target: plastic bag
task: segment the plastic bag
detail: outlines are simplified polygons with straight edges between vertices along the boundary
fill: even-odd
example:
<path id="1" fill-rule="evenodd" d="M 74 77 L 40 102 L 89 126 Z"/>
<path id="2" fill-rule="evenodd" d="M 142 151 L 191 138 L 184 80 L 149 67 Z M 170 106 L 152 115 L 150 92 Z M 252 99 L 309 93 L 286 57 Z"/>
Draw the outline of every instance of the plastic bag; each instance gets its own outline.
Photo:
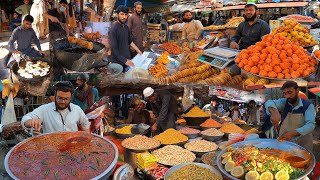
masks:
<path id="1" fill-rule="evenodd" d="M 1 119 L 1 124 L 4 125 L 8 125 L 8 124 L 16 122 L 16 115 L 14 109 L 14 107 L 13 96 L 12 91 L 9 95 L 5 108 L 3 115 Z"/>

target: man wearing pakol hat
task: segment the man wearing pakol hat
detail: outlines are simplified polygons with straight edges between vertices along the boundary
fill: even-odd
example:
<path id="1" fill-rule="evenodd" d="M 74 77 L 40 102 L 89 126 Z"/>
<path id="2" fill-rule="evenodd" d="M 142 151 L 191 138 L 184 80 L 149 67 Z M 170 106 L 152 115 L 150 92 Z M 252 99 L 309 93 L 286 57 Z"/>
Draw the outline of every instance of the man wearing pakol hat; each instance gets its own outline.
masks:
<path id="1" fill-rule="evenodd" d="M 156 123 L 152 126 L 152 130 L 158 132 L 156 133 L 160 133 L 170 128 L 175 128 L 175 123 L 177 119 L 178 109 L 178 102 L 176 99 L 169 91 L 165 90 L 156 89 L 155 91 L 152 87 L 148 87 L 144 89 L 143 94 L 146 99 L 150 102 L 152 109 L 157 118 Z"/>
<path id="2" fill-rule="evenodd" d="M 270 33 L 270 29 L 268 24 L 257 16 L 258 8 L 255 3 L 248 3 L 244 8 L 244 15 L 245 21 L 239 24 L 239 25 L 236 30 L 236 35 L 231 38 L 231 41 L 230 48 L 234 49 L 238 49 L 240 50 L 248 48 L 250 45 L 254 45 L 257 42 L 261 41 L 263 36 Z"/>
<path id="3" fill-rule="evenodd" d="M 143 100 L 141 100 L 138 96 L 137 98 L 133 98 L 132 103 L 134 107 L 135 108 L 131 111 L 129 111 L 128 119 L 126 120 L 126 124 L 138 124 L 143 123 L 151 126 L 153 125 L 151 119 L 149 111 L 146 109 L 145 109 L 147 102 Z"/>
<path id="4" fill-rule="evenodd" d="M 99 94 L 97 89 L 93 87 L 91 87 L 88 83 L 89 79 L 89 75 L 83 73 L 78 76 L 76 81 L 77 87 L 74 94 L 72 98 L 72 103 L 73 103 L 79 106 L 84 111 L 85 111 L 97 101 L 99 100 Z"/>

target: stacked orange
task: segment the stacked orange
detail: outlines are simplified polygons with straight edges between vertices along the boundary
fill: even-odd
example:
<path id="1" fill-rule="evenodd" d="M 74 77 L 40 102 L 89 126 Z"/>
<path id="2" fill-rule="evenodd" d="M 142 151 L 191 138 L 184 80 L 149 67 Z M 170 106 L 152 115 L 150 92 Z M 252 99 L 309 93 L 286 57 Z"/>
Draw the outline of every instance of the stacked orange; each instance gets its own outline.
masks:
<path id="1" fill-rule="evenodd" d="M 265 77 L 276 78 L 281 79 L 285 78 L 288 79 L 295 78 L 304 77 L 309 75 L 315 71 L 316 60 L 312 57 L 307 54 L 305 49 L 297 43 L 293 43 L 289 40 L 280 34 L 268 34 L 263 37 L 262 41 L 255 44 L 243 50 L 239 53 L 238 57 L 235 61 L 239 67 L 249 72 Z"/>
<path id="2" fill-rule="evenodd" d="M 314 52 L 314 56 L 319 59 L 320 59 L 320 50 L 315 50 Z"/>

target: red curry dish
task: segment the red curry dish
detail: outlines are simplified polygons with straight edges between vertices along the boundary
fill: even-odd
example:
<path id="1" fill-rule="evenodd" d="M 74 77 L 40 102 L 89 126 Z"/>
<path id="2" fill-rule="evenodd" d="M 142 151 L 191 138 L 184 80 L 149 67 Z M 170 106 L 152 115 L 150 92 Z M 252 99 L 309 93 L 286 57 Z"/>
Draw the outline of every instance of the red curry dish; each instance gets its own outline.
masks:
<path id="1" fill-rule="evenodd" d="M 65 147 L 66 142 L 65 139 L 72 133 L 64 132 L 62 133 L 54 133 L 38 136 L 27 140 L 16 146 L 11 152 L 8 162 L 9 168 L 13 175 L 20 179 L 27 180 L 41 180 L 45 179 L 56 180 L 63 179 L 72 180 L 91 179 L 96 177 L 105 171 L 110 165 L 115 166 L 115 159 L 117 155 L 117 151 L 114 145 L 100 137 L 91 135 L 92 137 L 90 142 L 85 145 L 81 146 L 74 145 L 70 147 L 61 150 L 61 147 Z"/>

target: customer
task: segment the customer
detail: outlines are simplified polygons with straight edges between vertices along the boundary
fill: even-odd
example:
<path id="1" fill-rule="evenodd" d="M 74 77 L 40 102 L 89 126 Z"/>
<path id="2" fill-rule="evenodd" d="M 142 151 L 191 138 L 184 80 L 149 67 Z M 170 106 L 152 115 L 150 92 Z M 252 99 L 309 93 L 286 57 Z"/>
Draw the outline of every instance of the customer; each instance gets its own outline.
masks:
<path id="1" fill-rule="evenodd" d="M 42 125 L 43 133 L 59 132 L 74 131 L 78 131 L 78 125 L 81 125 L 82 128 L 90 133 L 90 124 L 87 118 L 84 113 L 79 106 L 71 103 L 71 100 L 73 92 L 73 85 L 69 82 L 63 82 L 55 84 L 55 101 L 41 106 L 37 108 L 33 111 L 23 116 L 21 123 L 24 126 L 30 128 L 35 128 L 36 131 L 40 131 Z"/>
<path id="2" fill-rule="evenodd" d="M 99 94 L 97 89 L 93 87 L 89 86 L 88 82 L 89 80 L 89 75 L 87 74 L 82 74 L 78 76 L 76 81 L 77 87 L 77 89 L 76 89 L 71 102 L 79 106 L 84 111 L 85 111 L 97 101 L 99 100 Z"/>
<path id="3" fill-rule="evenodd" d="M 130 111 L 129 112 L 128 119 L 126 120 L 126 124 L 138 124 L 143 123 L 151 126 L 153 125 L 151 119 L 149 111 L 146 108 L 146 106 L 147 102 L 142 100 L 139 97 L 132 102 L 134 106 L 134 109 Z"/>
<path id="4" fill-rule="evenodd" d="M 217 116 L 222 116 L 222 115 L 218 110 L 218 100 L 219 100 L 217 96 L 213 95 L 215 96 L 211 97 L 210 102 L 210 104 L 206 104 L 202 109 L 204 111 L 210 111 L 213 116 L 216 116 L 213 118 L 219 117 Z"/>
<path id="5" fill-rule="evenodd" d="M 250 100 L 247 107 L 247 122 L 248 124 L 259 125 L 260 122 L 259 122 L 260 117 L 258 117 L 258 112 L 259 110 L 257 106 L 256 107 L 256 102 L 254 100 Z"/>
<path id="6" fill-rule="evenodd" d="M 230 48 L 234 49 L 238 49 L 240 50 L 248 48 L 250 45 L 254 45 L 257 42 L 261 41 L 263 36 L 270 33 L 270 29 L 268 24 L 264 21 L 262 20 L 257 17 L 258 7 L 253 3 L 248 3 L 244 8 L 244 15 L 245 21 L 239 24 L 239 25 L 236 30 L 236 35 L 231 38 L 231 41 Z"/>
<path id="7" fill-rule="evenodd" d="M 165 90 L 156 89 L 155 91 L 152 87 L 148 87 L 143 90 L 143 94 L 146 99 L 151 103 L 152 110 L 157 117 L 156 123 L 152 126 L 152 131 L 156 131 L 159 134 L 166 130 L 170 128 L 174 128 L 176 127 L 175 123 L 177 119 L 178 109 L 178 102 L 176 99 L 169 91 Z"/>
<path id="8" fill-rule="evenodd" d="M 19 18 L 19 16 L 17 12 L 14 12 L 13 15 L 13 17 L 10 24 L 10 32 L 11 32 L 17 27 L 21 25 L 21 18 Z"/>
<path id="9" fill-rule="evenodd" d="M 134 66 L 134 64 L 131 60 L 131 58 L 130 45 L 138 54 L 142 54 L 142 53 L 132 40 L 131 34 L 129 29 L 127 25 L 125 24 L 127 20 L 128 16 L 128 8 L 125 6 L 120 5 L 116 10 L 117 16 L 117 21 L 111 28 L 109 37 L 110 37 L 111 46 L 112 52 L 112 62 L 120 64 L 124 67 L 124 71 L 127 66 Z"/>
<path id="10" fill-rule="evenodd" d="M 185 41 L 186 42 L 191 42 L 196 41 L 200 39 L 204 28 L 203 27 L 202 23 L 198 20 L 194 20 L 191 11 L 187 10 L 183 12 L 183 17 L 185 24 L 183 27 L 181 40 Z"/>
<path id="11" fill-rule="evenodd" d="M 241 114 L 239 108 L 239 104 L 237 102 L 233 102 L 232 108 L 230 109 L 231 110 L 224 115 L 229 116 L 232 120 L 241 119 Z"/>
<path id="12" fill-rule="evenodd" d="M 57 8 L 53 8 L 43 15 L 43 17 L 49 19 L 49 39 L 51 48 L 56 40 L 60 38 L 66 38 L 68 35 L 69 37 L 69 31 L 68 26 L 66 22 L 66 18 L 68 14 L 67 12 L 68 4 L 66 0 L 60 0 Z"/>
<path id="13" fill-rule="evenodd" d="M 21 20 L 24 20 L 25 17 L 30 14 L 31 5 L 29 4 L 30 0 L 23 0 L 24 4 L 20 6 L 15 9 L 16 12 L 22 15 L 22 16 Z M 20 21 L 21 24 L 22 21 Z"/>
<path id="14" fill-rule="evenodd" d="M 293 81 L 288 81 L 283 84 L 282 89 L 284 96 L 285 97 L 277 100 L 268 100 L 265 104 L 266 114 L 270 116 L 270 119 L 274 127 L 279 134 L 279 139 L 282 140 L 292 141 L 304 147 L 312 152 L 313 148 L 313 137 L 312 133 L 315 128 L 315 116 L 316 114 L 314 105 L 308 100 L 303 99 L 299 97 L 299 88 L 297 83 Z M 281 115 L 279 111 L 283 112 Z"/>
<path id="15" fill-rule="evenodd" d="M 36 33 L 37 37 L 40 39 L 45 39 L 46 21 L 45 17 L 44 19 L 44 15 L 47 11 L 46 6 L 46 4 L 44 0 L 34 0 L 34 2 L 31 7 L 30 14 L 31 15 L 33 16 L 34 20 L 33 24 L 32 25 L 33 28 Z"/>
<path id="16" fill-rule="evenodd" d="M 142 3 L 138 1 L 134 3 L 134 12 L 128 19 L 128 26 L 132 35 L 132 39 L 134 43 L 138 47 L 140 51 L 143 51 L 143 31 L 142 12 L 142 8 L 143 10 Z M 136 54 L 135 52 L 134 54 Z"/>
<path id="17" fill-rule="evenodd" d="M 15 54 L 24 54 L 30 57 L 41 57 L 45 55 L 41 50 L 40 42 L 31 26 L 32 22 L 33 22 L 33 18 L 31 15 L 27 15 L 23 21 L 23 22 L 22 26 L 17 27 L 12 33 L 10 39 L 9 37 L 8 45 L 9 51 Z M 31 44 L 34 42 L 36 44 L 38 51 L 33 48 Z M 17 49 L 15 48 L 14 43 L 17 42 Z M 11 64 L 13 60 L 14 59 L 10 59 L 9 64 Z"/>

